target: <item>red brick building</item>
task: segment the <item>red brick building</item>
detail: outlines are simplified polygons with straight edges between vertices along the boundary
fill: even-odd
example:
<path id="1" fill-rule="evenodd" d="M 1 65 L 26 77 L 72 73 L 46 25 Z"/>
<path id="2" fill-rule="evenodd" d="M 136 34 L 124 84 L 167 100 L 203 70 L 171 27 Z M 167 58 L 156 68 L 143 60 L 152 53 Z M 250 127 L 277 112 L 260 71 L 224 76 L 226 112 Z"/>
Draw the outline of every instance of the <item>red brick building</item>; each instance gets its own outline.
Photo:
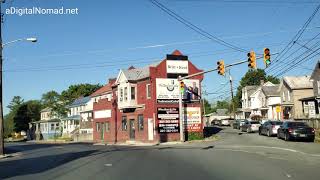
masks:
<path id="1" fill-rule="evenodd" d="M 107 98 L 102 98 L 94 104 L 94 132 L 94 141 L 98 142 L 102 141 L 109 143 L 132 141 L 139 142 L 151 142 L 176 141 L 180 139 L 179 130 L 179 113 L 178 100 L 180 89 L 177 79 L 179 75 L 184 76 L 202 71 L 195 66 L 189 61 L 187 56 L 182 55 L 179 51 L 175 50 L 171 55 L 167 55 L 166 59 L 154 64 L 140 68 L 130 67 L 129 69 L 120 71 L 115 82 L 110 82 L 99 91 L 94 96 L 100 96 L 101 92 L 108 94 L 112 93 L 111 100 Z M 184 95 L 185 102 L 183 110 L 186 127 L 184 128 L 188 132 L 195 132 L 202 133 L 202 122 L 200 97 L 201 87 L 201 82 L 204 76 L 200 75 L 184 81 L 185 86 Z"/>

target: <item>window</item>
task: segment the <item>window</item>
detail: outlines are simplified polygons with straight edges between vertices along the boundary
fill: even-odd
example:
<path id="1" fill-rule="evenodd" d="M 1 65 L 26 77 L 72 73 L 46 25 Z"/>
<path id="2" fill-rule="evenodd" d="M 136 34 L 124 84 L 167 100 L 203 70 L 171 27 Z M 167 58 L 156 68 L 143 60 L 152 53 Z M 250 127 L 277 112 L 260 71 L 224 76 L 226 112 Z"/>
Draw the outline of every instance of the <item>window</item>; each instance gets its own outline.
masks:
<path id="1" fill-rule="evenodd" d="M 284 90 L 282 95 L 283 97 L 283 101 L 286 101 L 285 94 Z"/>
<path id="2" fill-rule="evenodd" d="M 107 122 L 105 124 L 105 131 L 108 132 L 110 131 L 110 124 L 111 123 Z"/>
<path id="3" fill-rule="evenodd" d="M 120 101 L 123 101 L 123 89 L 121 87 L 120 92 Z"/>
<path id="4" fill-rule="evenodd" d="M 146 86 L 146 93 L 147 99 L 150 99 L 151 97 L 151 86 L 152 85 L 148 84 Z"/>
<path id="5" fill-rule="evenodd" d="M 124 89 L 124 101 L 127 101 L 128 99 L 128 88 L 126 86 Z"/>
<path id="6" fill-rule="evenodd" d="M 138 130 L 141 131 L 144 129 L 144 124 L 143 115 L 138 115 Z"/>
<path id="7" fill-rule="evenodd" d="M 56 123 L 56 129 L 59 129 L 59 123 Z"/>
<path id="8" fill-rule="evenodd" d="M 135 87 L 131 87 L 131 100 L 135 100 Z"/>
<path id="9" fill-rule="evenodd" d="M 288 97 L 288 101 L 291 101 L 290 92 L 288 89 L 287 93 Z"/>
<path id="10" fill-rule="evenodd" d="M 50 130 L 53 131 L 55 130 L 55 124 L 52 123 L 50 126 Z"/>
<path id="11" fill-rule="evenodd" d="M 99 132 L 100 132 L 101 128 L 101 125 L 98 121 L 96 124 L 96 131 Z"/>
<path id="12" fill-rule="evenodd" d="M 127 130 L 127 117 L 126 116 L 122 116 L 122 130 L 125 131 Z"/>

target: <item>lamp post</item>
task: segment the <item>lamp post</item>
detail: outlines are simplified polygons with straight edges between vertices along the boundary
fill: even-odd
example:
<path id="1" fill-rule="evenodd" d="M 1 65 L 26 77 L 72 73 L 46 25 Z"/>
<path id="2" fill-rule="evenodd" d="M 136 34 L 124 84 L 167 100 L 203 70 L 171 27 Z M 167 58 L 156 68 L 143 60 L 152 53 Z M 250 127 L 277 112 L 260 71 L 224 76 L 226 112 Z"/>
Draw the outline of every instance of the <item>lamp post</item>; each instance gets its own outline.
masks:
<path id="1" fill-rule="evenodd" d="M 37 42 L 37 39 L 33 37 L 31 38 L 23 38 L 11 41 L 3 44 L 2 41 L 2 20 L 1 5 L 2 1 L 0 1 L 0 156 L 3 155 L 4 155 L 4 130 L 3 111 L 3 91 L 2 93 L 3 87 L 2 81 L 3 69 L 3 59 L 2 55 L 3 47 L 4 47 L 9 44 L 21 41 Z"/>

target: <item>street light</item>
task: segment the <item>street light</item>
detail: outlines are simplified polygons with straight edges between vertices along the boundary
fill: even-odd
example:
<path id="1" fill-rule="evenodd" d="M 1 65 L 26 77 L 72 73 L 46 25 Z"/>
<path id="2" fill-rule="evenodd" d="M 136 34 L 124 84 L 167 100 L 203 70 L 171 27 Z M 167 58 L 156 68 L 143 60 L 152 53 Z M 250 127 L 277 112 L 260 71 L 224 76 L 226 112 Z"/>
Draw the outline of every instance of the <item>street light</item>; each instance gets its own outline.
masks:
<path id="1" fill-rule="evenodd" d="M 33 37 L 27 38 L 23 38 L 14 40 L 6 43 L 2 43 L 1 25 L 1 21 L 0 23 L 0 156 L 3 155 L 4 155 L 4 129 L 3 112 L 3 100 L 2 87 L 3 89 L 2 76 L 3 71 L 2 62 L 3 64 L 2 52 L 4 47 L 9 44 L 21 41 L 26 41 L 33 42 L 33 43 L 37 42 L 37 39 Z M 1 16 L 0 14 L 0 18 L 1 20 Z M 1 1 L 0 3 L 1 4 Z M 1 5 L 0 6 L 1 8 Z"/>
<path id="2" fill-rule="evenodd" d="M 33 43 L 37 42 L 37 38 L 33 37 L 29 37 L 31 38 L 25 38 L 17 39 L 12 41 L 6 42 L 8 43 L 3 43 L 2 46 L 3 47 L 9 44 L 10 44 L 20 41 L 26 41 L 33 42 Z"/>

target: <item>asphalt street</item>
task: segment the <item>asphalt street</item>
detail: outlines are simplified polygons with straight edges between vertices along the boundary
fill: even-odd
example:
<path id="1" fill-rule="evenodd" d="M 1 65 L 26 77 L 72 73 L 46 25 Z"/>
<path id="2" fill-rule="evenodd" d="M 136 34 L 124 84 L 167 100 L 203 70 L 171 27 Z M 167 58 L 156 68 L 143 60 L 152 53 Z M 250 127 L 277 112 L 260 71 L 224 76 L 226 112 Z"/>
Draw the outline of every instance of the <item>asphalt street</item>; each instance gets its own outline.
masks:
<path id="1" fill-rule="evenodd" d="M 147 146 L 143 147 L 139 146 L 100 146 L 82 143 L 72 144 L 57 144 L 53 145 L 43 144 L 19 143 L 6 144 L 6 148 L 7 152 L 11 153 L 12 157 L 0 159 L 0 179 L 12 179 L 23 180 L 30 179 L 34 180 L 59 179 L 71 180 L 76 179 L 101 179 L 105 180 L 130 179 L 135 179 L 139 180 L 148 179 L 181 179 L 185 180 L 206 179 L 229 180 L 245 179 L 248 180 L 264 180 L 301 179 L 316 180 L 320 179 L 320 144 L 301 142 L 286 142 L 273 137 L 259 136 L 257 133 L 253 134 L 241 133 L 237 130 L 229 128 L 218 129 L 219 140 L 214 142 L 210 141 L 178 144 L 172 145 Z"/>

